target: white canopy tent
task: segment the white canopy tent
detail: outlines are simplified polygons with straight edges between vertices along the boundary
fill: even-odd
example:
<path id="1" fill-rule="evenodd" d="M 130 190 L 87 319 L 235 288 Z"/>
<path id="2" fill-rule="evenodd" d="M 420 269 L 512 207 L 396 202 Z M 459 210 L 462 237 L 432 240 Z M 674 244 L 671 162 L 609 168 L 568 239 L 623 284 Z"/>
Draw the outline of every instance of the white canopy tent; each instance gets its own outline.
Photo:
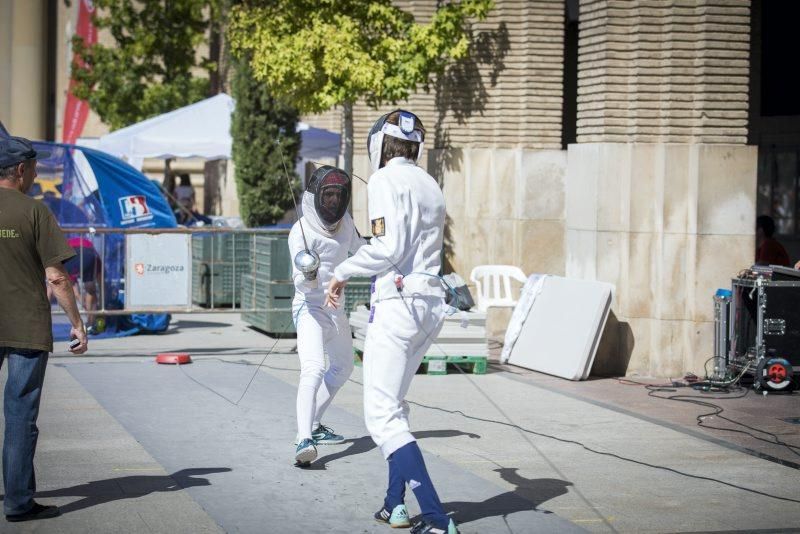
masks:
<path id="1" fill-rule="evenodd" d="M 100 138 L 97 148 L 103 151 L 125 159 L 136 168 L 141 169 L 144 158 L 189 158 L 198 157 L 209 160 L 230 158 L 232 145 L 230 133 L 231 114 L 234 108 L 234 100 L 226 94 L 220 94 L 213 97 L 143 121 L 115 131 Z"/>
<path id="2" fill-rule="evenodd" d="M 223 93 L 204 100 L 123 128 L 101 137 L 95 148 L 125 159 L 139 170 L 145 158 L 202 158 L 207 160 L 230 159 L 232 142 L 230 131 L 231 117 L 236 102 L 228 95 Z M 314 127 L 302 122 L 297 124 L 297 131 L 301 133 L 300 159 L 315 161 L 339 157 L 340 134 Z"/>

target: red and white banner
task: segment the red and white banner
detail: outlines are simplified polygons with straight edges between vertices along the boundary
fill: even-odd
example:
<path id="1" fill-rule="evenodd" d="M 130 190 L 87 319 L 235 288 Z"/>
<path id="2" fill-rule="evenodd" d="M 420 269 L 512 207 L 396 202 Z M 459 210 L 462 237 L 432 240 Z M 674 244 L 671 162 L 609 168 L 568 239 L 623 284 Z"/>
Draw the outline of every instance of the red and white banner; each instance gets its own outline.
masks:
<path id="1" fill-rule="evenodd" d="M 82 132 L 89 113 L 89 107 L 87 102 L 79 99 L 73 95 L 74 80 L 70 79 L 63 122 L 63 134 L 62 138 L 64 143 L 74 144 Z M 94 10 L 92 0 L 80 0 L 78 19 L 76 31 L 76 35 L 82 38 L 86 46 L 91 46 L 97 42 L 97 31 L 91 20 L 91 16 Z M 73 54 L 73 62 L 83 67 L 85 63 L 81 57 Z"/>

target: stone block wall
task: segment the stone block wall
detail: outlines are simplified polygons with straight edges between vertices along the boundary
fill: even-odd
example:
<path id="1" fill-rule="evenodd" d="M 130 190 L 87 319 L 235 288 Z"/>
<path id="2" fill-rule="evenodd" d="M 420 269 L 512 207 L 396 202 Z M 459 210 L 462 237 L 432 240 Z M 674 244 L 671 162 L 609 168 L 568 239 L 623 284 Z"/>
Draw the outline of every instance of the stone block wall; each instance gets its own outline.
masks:
<path id="1" fill-rule="evenodd" d="M 474 41 L 471 58 L 450 67 L 426 90 L 422 87 L 405 102 L 373 109 L 361 102 L 354 107 L 355 154 L 366 154 L 366 136 L 374 121 L 384 113 L 402 106 L 419 115 L 427 130 L 426 147 L 433 148 L 501 147 L 506 148 L 521 147 L 531 149 L 560 149 L 563 82 L 564 2 L 560 0 L 495 0 L 495 6 L 486 20 L 473 25 Z M 420 23 L 428 20 L 439 2 L 435 0 L 397 0 L 397 5 L 413 13 Z M 337 109 L 305 119 L 317 127 L 329 127 L 335 123 L 340 131 L 341 112 Z"/>
<path id="2" fill-rule="evenodd" d="M 753 262 L 757 148 L 739 145 L 586 143 L 569 146 L 566 186 L 566 276 L 607 281 L 616 285 L 613 309 L 619 323 L 619 358 L 625 359 L 627 372 L 650 376 L 680 376 L 689 370 L 701 376 L 705 360 L 713 354 L 713 312 L 712 297 L 717 288 L 730 287 L 730 279 Z"/>
<path id="3" fill-rule="evenodd" d="M 447 209 L 446 249 L 447 271 L 459 272 L 466 280 L 474 266 L 484 264 L 509 264 L 518 266 L 526 273 L 545 273 L 563 275 L 565 271 L 565 219 L 564 182 L 567 164 L 567 151 L 558 150 L 490 149 L 484 148 L 430 150 L 421 164 L 442 183 Z M 357 179 L 354 183 L 353 217 L 359 230 L 368 233 L 370 227 L 366 206 L 366 185 Z M 368 157 L 361 155 L 354 158 L 354 172 L 362 177 L 368 174 Z"/>
<path id="4" fill-rule="evenodd" d="M 566 275 L 615 283 L 614 317 L 602 353 L 608 370 L 654 376 L 679 376 L 688 371 L 703 375 L 703 364 L 713 353 L 712 295 L 718 287 L 730 287 L 730 279 L 753 262 L 757 155 L 756 147 L 746 147 L 747 133 L 750 30 L 750 0 L 580 0 L 577 144 L 569 146 L 566 185 Z"/>
<path id="5" fill-rule="evenodd" d="M 418 114 L 427 128 L 426 151 L 421 164 L 443 184 L 448 210 L 447 255 L 450 267 L 467 278 L 474 265 L 505 263 L 519 266 L 526 272 L 564 273 L 564 178 L 567 152 L 560 150 L 563 83 L 564 3 L 560 0 L 497 0 L 488 19 L 474 25 L 475 41 L 471 58 L 449 68 L 427 91 L 420 89 L 405 102 L 373 109 L 360 102 L 354 107 L 355 144 L 354 173 L 365 179 L 369 176 L 366 142 L 367 133 L 379 115 L 402 106 Z M 363 231 L 370 229 L 366 208 L 366 186 L 355 178 L 353 212 L 357 226 Z M 400 0 L 396 3 L 424 22 L 430 17 L 438 3 L 434 0 Z M 304 119 L 316 126 L 331 128 L 342 123 L 339 109 Z"/>
<path id="6" fill-rule="evenodd" d="M 580 0 L 578 99 L 578 142 L 615 142 L 724 143 L 745 144 L 747 137 L 749 61 L 750 0 Z"/>
<path id="7" fill-rule="evenodd" d="M 446 249 L 449 266 L 466 278 L 474 266 L 482 264 L 506 264 L 519 266 L 526 273 L 564 274 L 564 177 L 566 169 L 566 152 L 561 150 L 537 151 L 518 149 L 472 149 L 435 150 L 429 157 L 429 166 L 440 158 L 447 158 L 451 164 L 441 175 L 449 215 Z"/>
<path id="8" fill-rule="evenodd" d="M 473 64 L 450 78 L 451 88 L 479 73 L 478 100 L 470 101 L 439 85 L 410 97 L 407 107 L 419 113 L 430 130 L 426 168 L 443 183 L 449 216 L 448 250 L 451 266 L 465 277 L 479 263 L 513 263 L 529 273 L 540 272 L 613 282 L 617 287 L 613 311 L 595 371 L 674 377 L 688 371 L 700 374 L 712 350 L 712 295 L 742 268 L 753 263 L 757 149 L 745 145 L 747 136 L 750 2 L 746 0 L 580 0 L 577 139 L 566 155 L 560 149 L 563 70 L 564 3 L 546 1 L 518 2 L 499 0 L 491 19 L 483 23 L 501 45 L 505 35 L 509 46 L 493 48 L 494 62 Z M 377 111 L 356 107 L 356 174 L 368 176 L 364 137 L 375 118 L 389 107 Z M 365 187 L 356 183 L 355 216 L 360 228 L 368 228 Z"/>

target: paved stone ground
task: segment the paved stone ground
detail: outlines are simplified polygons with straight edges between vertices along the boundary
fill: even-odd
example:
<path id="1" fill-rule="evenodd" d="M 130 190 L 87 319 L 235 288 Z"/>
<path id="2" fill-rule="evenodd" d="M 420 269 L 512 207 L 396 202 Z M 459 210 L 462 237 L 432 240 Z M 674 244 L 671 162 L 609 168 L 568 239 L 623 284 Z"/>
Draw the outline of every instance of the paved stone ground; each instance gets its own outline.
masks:
<path id="1" fill-rule="evenodd" d="M 56 504 L 62 507 L 62 517 L 44 521 L 12 524 L 0 519 L 0 532 L 73 533 L 98 532 L 132 532 L 217 533 L 223 530 L 182 487 L 211 484 L 221 471 L 214 469 L 189 469 L 170 473 L 88 393 L 61 364 L 51 362 L 47 371 L 44 395 L 39 420 L 40 435 L 36 459 L 38 492 L 37 499 L 46 504 Z"/>
<path id="2" fill-rule="evenodd" d="M 0 532 L 389 532 L 369 518 L 380 502 L 385 481 L 385 463 L 364 430 L 361 418 L 361 375 L 358 367 L 324 421 L 351 439 L 344 446 L 323 448 L 313 470 L 291 467 L 295 427 L 293 402 L 299 370 L 293 340 L 274 341 L 248 328 L 232 316 L 182 316 L 167 335 L 94 342 L 90 358 L 55 354 L 48 369 L 37 460 L 40 500 L 65 507 L 63 517 L 23 526 L 0 523 Z M 494 367 L 487 375 L 417 376 L 411 388 L 412 423 L 441 496 L 464 532 L 696 532 L 700 531 L 787 532 L 800 523 L 800 485 L 797 468 L 755 456 L 757 441 L 746 436 L 734 439 L 726 432 L 697 429 L 693 421 L 700 407 L 648 398 L 643 388 L 606 380 L 572 383 L 518 369 Z M 153 364 L 151 354 L 182 349 L 192 352 L 196 363 L 180 368 Z M 725 414 L 749 413 L 755 423 L 763 420 L 757 405 L 741 405 Z M 795 445 L 800 444 L 793 428 L 767 426 Z M 786 414 L 798 409 L 797 395 L 777 399 Z M 255 372 L 255 380 L 238 406 L 234 404 Z M 763 443 L 778 461 L 780 447 Z M 273 343 L 276 350 L 255 370 Z M 416 503 L 409 493 L 409 507 L 416 514 Z M 770 402 L 754 396 L 745 402 Z"/>

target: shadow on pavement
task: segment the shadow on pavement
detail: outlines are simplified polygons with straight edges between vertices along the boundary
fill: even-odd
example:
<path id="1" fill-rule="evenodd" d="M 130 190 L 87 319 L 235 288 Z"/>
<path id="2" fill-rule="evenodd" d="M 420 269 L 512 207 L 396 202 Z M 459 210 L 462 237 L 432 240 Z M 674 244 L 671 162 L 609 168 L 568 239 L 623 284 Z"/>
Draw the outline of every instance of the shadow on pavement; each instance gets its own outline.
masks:
<path id="1" fill-rule="evenodd" d="M 134 475 L 95 481 L 66 488 L 40 492 L 36 494 L 36 498 L 80 496 L 84 498 L 59 507 L 62 515 L 94 506 L 123 499 L 134 498 L 158 492 L 172 492 L 192 487 L 205 486 L 210 486 L 211 482 L 205 478 L 194 478 L 203 475 L 217 473 L 230 472 L 231 468 L 223 467 L 215 468 L 198 468 L 184 469 L 169 475 L 152 476 L 148 475 Z"/>
<path id="2" fill-rule="evenodd" d="M 501 468 L 494 471 L 500 474 L 503 480 L 516 486 L 514 490 L 500 494 L 480 502 L 455 501 L 443 503 L 444 508 L 457 524 L 463 524 L 482 519 L 497 516 L 505 517 L 517 512 L 532 511 L 549 514 L 553 512 L 537 509 L 540 505 L 547 501 L 567 493 L 571 482 L 553 478 L 531 479 L 520 476 L 517 472 L 517 468 Z M 419 520 L 421 516 L 413 518 L 414 523 Z"/>
<path id="3" fill-rule="evenodd" d="M 345 449 L 333 454 L 320 457 L 308 467 L 303 468 L 307 470 L 325 470 L 328 463 L 346 457 L 367 452 L 375 448 L 375 443 L 369 435 L 346 441 L 350 445 Z M 413 433 L 417 440 L 429 438 L 447 438 L 465 435 L 475 439 L 480 439 L 480 435 L 472 433 L 453 430 L 436 430 L 432 431 L 422 431 Z M 325 451 L 327 446 L 317 448 L 320 453 Z"/>

